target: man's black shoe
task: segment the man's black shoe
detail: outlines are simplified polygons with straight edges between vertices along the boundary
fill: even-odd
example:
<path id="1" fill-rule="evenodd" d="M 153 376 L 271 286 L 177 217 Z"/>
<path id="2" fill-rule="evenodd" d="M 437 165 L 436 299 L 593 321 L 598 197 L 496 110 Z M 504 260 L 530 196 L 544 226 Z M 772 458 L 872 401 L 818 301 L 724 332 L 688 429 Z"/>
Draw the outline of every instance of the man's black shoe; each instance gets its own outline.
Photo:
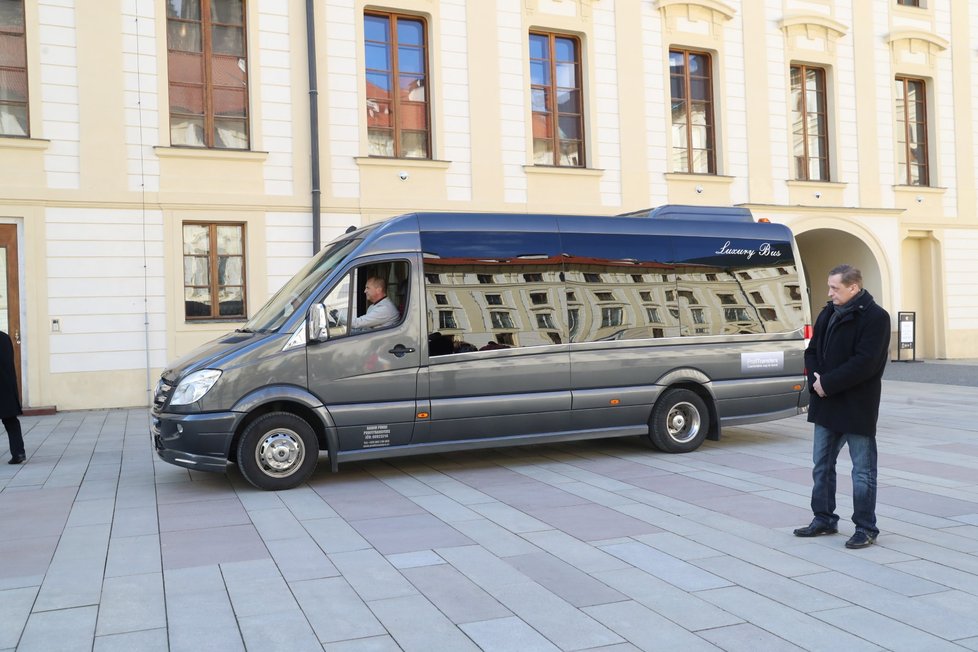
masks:
<path id="1" fill-rule="evenodd" d="M 793 530 L 793 535 L 800 537 L 814 537 L 822 535 L 836 534 L 838 530 L 836 526 L 826 525 L 813 522 L 810 525 Z"/>
<path id="2" fill-rule="evenodd" d="M 8 462 L 8 464 L 20 464 L 26 461 L 26 458 L 23 454 L 18 456 L 13 456 Z"/>
<path id="3" fill-rule="evenodd" d="M 858 531 L 846 542 L 845 547 L 851 549 L 858 549 L 865 548 L 876 542 L 876 535 L 871 535 L 861 531 Z"/>

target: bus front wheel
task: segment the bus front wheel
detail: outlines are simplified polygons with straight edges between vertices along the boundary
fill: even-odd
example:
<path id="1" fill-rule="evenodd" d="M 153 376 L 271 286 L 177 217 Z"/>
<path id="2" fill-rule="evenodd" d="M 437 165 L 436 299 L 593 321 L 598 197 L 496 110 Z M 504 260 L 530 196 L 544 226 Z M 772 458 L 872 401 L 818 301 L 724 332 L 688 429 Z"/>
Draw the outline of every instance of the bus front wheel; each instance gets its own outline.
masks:
<path id="1" fill-rule="evenodd" d="M 264 490 L 278 490 L 294 488 L 307 480 L 314 471 L 318 461 L 319 446 L 315 433 L 306 421 L 295 415 L 287 412 L 271 412 L 260 417 L 246 427 L 239 440 L 236 453 L 238 467 L 245 479 L 258 488 Z"/>

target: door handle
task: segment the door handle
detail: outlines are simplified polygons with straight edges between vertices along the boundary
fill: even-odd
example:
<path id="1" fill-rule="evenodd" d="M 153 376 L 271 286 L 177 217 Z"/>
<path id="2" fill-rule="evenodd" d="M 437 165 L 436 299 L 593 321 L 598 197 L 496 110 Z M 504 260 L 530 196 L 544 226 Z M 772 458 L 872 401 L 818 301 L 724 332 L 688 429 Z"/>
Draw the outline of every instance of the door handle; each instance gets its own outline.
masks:
<path id="1" fill-rule="evenodd" d="M 399 358 L 403 357 L 406 354 L 415 352 L 415 349 L 413 348 L 406 347 L 401 344 L 397 344 L 394 348 L 388 351 L 390 353 Z"/>
<path id="2" fill-rule="evenodd" d="M 15 332 L 14 337 L 15 343 L 19 345 L 21 342 L 20 333 L 18 328 Z"/>

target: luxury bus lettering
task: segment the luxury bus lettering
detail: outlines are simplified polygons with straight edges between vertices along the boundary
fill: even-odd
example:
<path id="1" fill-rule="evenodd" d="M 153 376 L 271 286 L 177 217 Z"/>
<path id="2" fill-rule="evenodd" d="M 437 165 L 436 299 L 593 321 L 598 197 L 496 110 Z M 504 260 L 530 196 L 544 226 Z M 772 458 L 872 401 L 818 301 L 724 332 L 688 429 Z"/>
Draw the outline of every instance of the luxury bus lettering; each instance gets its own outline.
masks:
<path id="1" fill-rule="evenodd" d="M 714 253 L 718 255 L 743 255 L 750 259 L 756 254 L 760 256 L 772 256 L 777 257 L 781 256 L 781 251 L 772 247 L 770 243 L 764 243 L 760 244 L 757 250 L 745 248 L 731 248 L 731 241 L 726 241 L 722 247 Z"/>
<path id="2" fill-rule="evenodd" d="M 719 255 L 746 255 L 749 260 L 757 252 L 752 249 L 739 249 L 730 247 L 731 243 L 728 241 L 715 253 Z"/>

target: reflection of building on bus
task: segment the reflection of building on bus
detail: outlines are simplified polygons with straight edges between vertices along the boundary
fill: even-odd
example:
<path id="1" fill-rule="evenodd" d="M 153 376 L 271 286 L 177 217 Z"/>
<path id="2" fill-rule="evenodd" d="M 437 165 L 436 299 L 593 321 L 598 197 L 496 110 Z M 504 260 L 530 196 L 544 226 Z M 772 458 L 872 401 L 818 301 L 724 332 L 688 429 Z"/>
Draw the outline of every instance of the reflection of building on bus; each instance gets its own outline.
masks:
<path id="1" fill-rule="evenodd" d="M 425 259 L 429 330 L 469 342 L 480 348 L 492 342 L 510 346 L 535 346 L 562 343 L 562 333 L 569 333 L 570 342 L 784 332 L 803 326 L 804 314 L 797 270 L 793 264 L 725 269 L 631 261 L 604 261 L 563 256 L 559 259 L 523 257 L 513 261 Z"/>

